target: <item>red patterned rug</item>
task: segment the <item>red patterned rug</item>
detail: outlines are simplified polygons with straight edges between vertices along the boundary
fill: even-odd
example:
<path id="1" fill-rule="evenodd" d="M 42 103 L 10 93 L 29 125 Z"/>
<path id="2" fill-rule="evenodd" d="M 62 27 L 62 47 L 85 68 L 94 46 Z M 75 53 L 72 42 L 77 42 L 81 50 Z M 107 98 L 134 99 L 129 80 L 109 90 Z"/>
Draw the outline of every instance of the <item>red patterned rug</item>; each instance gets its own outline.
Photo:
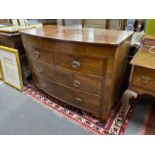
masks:
<path id="1" fill-rule="evenodd" d="M 68 105 L 48 95 L 41 90 L 40 90 L 33 85 L 32 84 L 28 84 L 24 89 L 25 90 L 25 94 L 32 97 L 33 99 L 37 101 L 41 104 L 50 109 L 58 114 L 60 114 L 70 120 L 74 121 L 75 123 L 88 130 L 95 134 L 108 135 L 117 135 L 124 134 L 125 128 L 127 127 L 128 121 L 132 113 L 133 109 L 134 108 L 130 106 L 128 111 L 127 113 L 126 120 L 122 126 L 123 127 L 118 126 L 117 123 L 122 118 L 121 115 L 121 105 L 119 104 L 115 105 L 111 110 L 111 112 L 108 121 L 105 123 L 99 120 L 90 114 L 86 112 L 80 110 L 74 107 Z"/>

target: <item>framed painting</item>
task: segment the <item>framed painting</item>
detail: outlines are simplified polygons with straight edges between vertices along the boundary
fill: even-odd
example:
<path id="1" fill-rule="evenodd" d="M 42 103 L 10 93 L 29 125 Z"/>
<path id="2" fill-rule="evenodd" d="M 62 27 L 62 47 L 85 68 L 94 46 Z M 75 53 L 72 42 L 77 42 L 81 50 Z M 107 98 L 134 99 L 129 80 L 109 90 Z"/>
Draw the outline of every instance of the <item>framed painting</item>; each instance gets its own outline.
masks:
<path id="1" fill-rule="evenodd" d="M 4 82 L 21 91 L 23 91 L 23 85 L 21 69 L 19 58 L 18 50 L 11 48 L 9 48 L 4 46 L 0 46 L 0 69 L 2 78 Z"/>

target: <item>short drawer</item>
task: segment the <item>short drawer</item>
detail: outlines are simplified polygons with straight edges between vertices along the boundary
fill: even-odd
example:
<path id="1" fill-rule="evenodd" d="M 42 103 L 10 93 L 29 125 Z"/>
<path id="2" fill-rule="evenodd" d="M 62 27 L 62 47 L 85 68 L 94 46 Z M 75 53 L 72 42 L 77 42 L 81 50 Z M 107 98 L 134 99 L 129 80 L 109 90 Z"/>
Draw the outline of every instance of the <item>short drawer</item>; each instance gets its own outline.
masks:
<path id="1" fill-rule="evenodd" d="M 58 67 L 61 68 L 68 70 L 69 70 L 81 73 L 92 75 L 99 76 L 103 76 L 106 69 L 106 65 L 107 61 L 106 57 L 105 60 L 96 59 L 83 57 L 74 56 L 58 54 L 59 53 L 54 53 L 54 55 L 53 64 Z"/>
<path id="2" fill-rule="evenodd" d="M 25 47 L 26 49 L 27 47 L 28 46 L 32 46 L 36 47 L 40 48 L 38 47 L 43 47 L 43 38 L 29 35 L 22 34 L 21 37 L 22 35 L 22 40 Z"/>
<path id="3" fill-rule="evenodd" d="M 76 91 L 62 86 L 44 78 L 38 75 L 33 73 L 33 75 L 34 83 L 41 89 L 50 95 L 55 97 L 65 102 L 74 106 L 91 112 L 98 113 L 100 112 L 100 102 L 101 98 L 97 96 L 85 93 L 81 93 L 80 91 Z"/>
<path id="4" fill-rule="evenodd" d="M 33 71 L 38 74 L 42 75 L 47 78 L 59 83 L 66 86 L 83 91 L 90 93 L 96 94 L 97 95 L 101 95 L 101 93 L 102 79 L 100 78 L 88 76 L 81 75 L 77 73 L 74 73 L 66 72 L 62 70 L 53 68 L 53 67 L 44 63 L 42 63 L 31 58 L 31 59 L 28 60 L 30 61 L 29 63 L 31 67 L 32 71 Z"/>
<path id="5" fill-rule="evenodd" d="M 55 50 L 58 51 L 62 51 L 62 50 L 64 46 L 63 42 L 54 40 L 52 39 L 39 37 L 37 36 L 33 36 L 22 34 L 22 39 L 24 43 L 25 47 L 25 48 L 29 46 L 39 48 L 43 48 L 41 49 L 53 51 Z"/>
<path id="6" fill-rule="evenodd" d="M 139 67 L 134 67 L 133 73 L 132 75 L 131 84 L 132 84 L 139 87 L 153 91 L 155 91 L 155 70 L 145 68 Z"/>
<path id="7" fill-rule="evenodd" d="M 44 38 L 37 37 L 35 36 L 31 36 L 23 34 L 22 33 L 22 38 L 23 44 L 25 48 L 26 54 L 28 56 L 36 59 L 46 63 L 51 64 L 52 62 L 52 51 L 47 48 L 44 47 Z"/>
<path id="8" fill-rule="evenodd" d="M 26 51 L 27 56 L 30 57 L 31 57 L 37 60 L 50 64 L 52 64 L 52 60 L 54 59 L 52 59 L 53 55 L 52 57 L 52 52 L 50 51 L 39 48 L 29 46 Z"/>
<path id="9" fill-rule="evenodd" d="M 59 39 L 59 41 L 47 38 L 44 38 L 43 41 L 43 46 L 45 49 L 55 52 L 53 51 L 59 52 L 63 51 L 64 47 L 64 45 L 63 41 L 60 41 Z"/>

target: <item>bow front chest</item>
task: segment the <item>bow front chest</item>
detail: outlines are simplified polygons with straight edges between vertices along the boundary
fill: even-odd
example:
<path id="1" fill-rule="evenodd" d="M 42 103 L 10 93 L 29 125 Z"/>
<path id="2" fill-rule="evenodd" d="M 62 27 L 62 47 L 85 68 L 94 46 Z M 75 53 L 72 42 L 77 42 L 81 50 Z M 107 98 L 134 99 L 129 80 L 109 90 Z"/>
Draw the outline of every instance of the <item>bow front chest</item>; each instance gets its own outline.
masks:
<path id="1" fill-rule="evenodd" d="M 132 32 L 128 32 L 115 30 L 108 30 L 88 28 L 62 27 L 63 26 L 45 26 L 41 28 L 28 29 L 21 32 L 22 36 L 23 43 L 25 48 L 28 59 L 29 65 L 31 69 L 33 80 L 35 85 L 50 95 L 66 103 L 91 113 L 96 116 L 101 118 L 103 120 L 107 120 L 111 108 L 114 102 L 116 102 L 121 96 L 120 92 L 125 71 L 127 62 L 127 56 L 129 51 L 130 43 Z"/>

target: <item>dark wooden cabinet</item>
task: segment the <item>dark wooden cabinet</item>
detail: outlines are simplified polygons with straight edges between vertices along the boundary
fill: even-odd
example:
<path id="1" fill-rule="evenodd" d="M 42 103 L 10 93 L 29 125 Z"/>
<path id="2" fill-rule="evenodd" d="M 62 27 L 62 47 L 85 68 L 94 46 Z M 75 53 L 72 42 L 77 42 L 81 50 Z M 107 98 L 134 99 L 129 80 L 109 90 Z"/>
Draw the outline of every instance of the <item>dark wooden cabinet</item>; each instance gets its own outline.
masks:
<path id="1" fill-rule="evenodd" d="M 22 72 L 23 82 L 26 83 L 27 81 L 27 79 L 30 75 L 30 70 L 28 64 L 27 59 L 23 45 L 21 38 L 21 37 L 20 33 L 10 33 L 0 32 L 0 45 L 6 46 L 8 47 L 17 49 L 19 51 L 19 55 L 20 61 Z"/>
<path id="2" fill-rule="evenodd" d="M 115 30 L 107 30 L 87 28 L 80 28 L 49 26 L 45 26 L 40 28 L 25 30 L 21 32 L 23 42 L 31 69 L 34 83 L 41 89 L 47 93 L 67 103 L 79 108 L 87 111 L 99 117 L 103 120 L 107 120 L 111 108 L 114 102 L 115 102 L 119 99 L 121 95 L 120 93 L 127 62 L 127 58 L 129 50 L 132 32 L 119 31 Z"/>

